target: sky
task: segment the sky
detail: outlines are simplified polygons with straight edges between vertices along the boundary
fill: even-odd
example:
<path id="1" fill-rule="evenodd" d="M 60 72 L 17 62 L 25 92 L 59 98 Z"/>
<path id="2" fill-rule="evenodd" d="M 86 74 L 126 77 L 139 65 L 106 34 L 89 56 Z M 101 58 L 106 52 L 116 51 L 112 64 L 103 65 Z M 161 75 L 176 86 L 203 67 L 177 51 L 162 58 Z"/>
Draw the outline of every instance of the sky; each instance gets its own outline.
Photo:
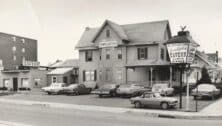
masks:
<path id="1" fill-rule="evenodd" d="M 104 20 L 108 19 L 118 24 L 125 24 L 163 20 L 169 20 L 171 29 L 172 35 L 176 35 L 180 28 L 180 26 L 184 26 L 186 25 L 192 36 L 195 41 L 200 44 L 199 50 L 212 53 L 218 50 L 221 57 L 222 57 L 222 30 L 222 1 L 218 0 L 0 0 L 0 32 L 8 33 L 35 39 L 38 39 L 38 59 L 42 65 L 54 62 L 58 59 L 63 60 L 67 59 L 78 58 L 78 52 L 75 48 L 76 43 L 77 43 L 86 27 L 97 27 L 101 26 Z"/>

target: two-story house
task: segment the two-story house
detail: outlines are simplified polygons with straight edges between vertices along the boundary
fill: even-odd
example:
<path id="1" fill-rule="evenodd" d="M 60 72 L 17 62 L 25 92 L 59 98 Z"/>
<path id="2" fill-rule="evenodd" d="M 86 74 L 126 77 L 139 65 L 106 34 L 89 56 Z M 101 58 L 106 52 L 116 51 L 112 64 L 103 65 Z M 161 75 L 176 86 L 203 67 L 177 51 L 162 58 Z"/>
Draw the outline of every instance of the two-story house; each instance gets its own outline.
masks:
<path id="1" fill-rule="evenodd" d="M 87 27 L 84 32 L 79 41 L 76 47 L 79 51 L 79 79 L 80 83 L 91 81 L 95 81 L 99 84 L 114 83 L 122 84 L 123 83 L 138 83 L 151 85 L 156 82 L 160 82 L 166 81 L 171 83 L 173 81 L 179 81 L 177 75 L 177 71 L 173 72 L 173 68 L 170 64 L 165 44 L 171 37 L 171 32 L 168 20 L 161 21 L 149 22 L 132 24 L 120 25 L 110 21 L 106 20 L 101 27 L 95 28 L 91 28 Z"/>

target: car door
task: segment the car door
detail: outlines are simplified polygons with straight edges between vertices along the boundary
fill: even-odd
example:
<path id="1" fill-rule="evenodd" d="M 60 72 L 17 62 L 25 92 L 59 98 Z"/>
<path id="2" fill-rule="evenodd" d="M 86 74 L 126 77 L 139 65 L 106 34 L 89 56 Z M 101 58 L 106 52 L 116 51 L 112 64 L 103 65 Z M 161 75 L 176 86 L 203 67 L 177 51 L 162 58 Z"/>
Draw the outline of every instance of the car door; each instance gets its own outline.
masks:
<path id="1" fill-rule="evenodd" d="M 144 94 L 143 98 L 144 96 L 142 103 L 143 104 L 146 106 L 152 106 L 153 105 L 152 100 L 152 94 Z"/>

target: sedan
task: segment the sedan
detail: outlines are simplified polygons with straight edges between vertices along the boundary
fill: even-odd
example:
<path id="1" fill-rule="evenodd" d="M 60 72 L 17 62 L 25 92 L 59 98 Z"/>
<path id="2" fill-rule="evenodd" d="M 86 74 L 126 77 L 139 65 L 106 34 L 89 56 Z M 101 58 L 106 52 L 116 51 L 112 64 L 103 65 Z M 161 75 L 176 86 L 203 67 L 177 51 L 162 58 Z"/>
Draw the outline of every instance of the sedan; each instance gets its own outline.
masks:
<path id="1" fill-rule="evenodd" d="M 63 83 L 52 83 L 51 85 L 47 87 L 44 87 L 43 86 L 42 91 L 46 92 L 50 95 L 51 94 L 60 94 L 65 86 L 67 84 Z"/>
<path id="2" fill-rule="evenodd" d="M 86 94 L 90 94 L 91 90 L 91 88 L 87 88 L 84 84 L 72 84 L 68 86 L 63 88 L 62 93 L 65 94 L 79 95 Z"/>
<path id="3" fill-rule="evenodd" d="M 152 90 L 152 92 L 160 93 L 161 95 L 166 96 L 172 96 L 174 92 L 174 89 L 168 86 L 170 85 L 166 83 L 159 83 L 161 84 L 157 84 L 153 85 Z"/>
<path id="4" fill-rule="evenodd" d="M 191 95 L 195 98 L 193 99 L 201 98 L 199 99 L 206 97 L 211 98 L 213 100 L 214 98 L 219 96 L 220 94 L 220 89 L 217 89 L 215 85 L 209 84 L 202 84 L 198 85 L 195 89 L 192 90 Z"/>
<path id="5" fill-rule="evenodd" d="M 132 97 L 134 96 L 138 96 L 142 94 L 147 91 L 151 91 L 150 90 L 149 88 L 145 88 L 144 86 L 137 84 L 127 84 L 123 85 L 119 85 L 121 86 L 117 89 L 116 93 L 117 91 L 117 95 L 122 96 L 128 96 Z"/>
<path id="6" fill-rule="evenodd" d="M 143 94 L 143 95 L 136 97 L 130 99 L 131 103 L 135 105 L 135 108 L 148 107 L 159 107 L 163 109 L 167 109 L 171 107 L 173 107 L 173 108 L 178 104 L 178 100 L 176 98 L 168 97 L 162 97 L 159 93 L 147 92 Z"/>
<path id="7" fill-rule="evenodd" d="M 99 97 L 106 96 L 104 95 L 108 96 L 112 96 L 112 97 L 116 96 L 116 90 L 118 89 L 119 85 L 115 84 L 107 84 L 103 85 L 97 89 L 91 92 L 94 94 L 97 94 Z"/>

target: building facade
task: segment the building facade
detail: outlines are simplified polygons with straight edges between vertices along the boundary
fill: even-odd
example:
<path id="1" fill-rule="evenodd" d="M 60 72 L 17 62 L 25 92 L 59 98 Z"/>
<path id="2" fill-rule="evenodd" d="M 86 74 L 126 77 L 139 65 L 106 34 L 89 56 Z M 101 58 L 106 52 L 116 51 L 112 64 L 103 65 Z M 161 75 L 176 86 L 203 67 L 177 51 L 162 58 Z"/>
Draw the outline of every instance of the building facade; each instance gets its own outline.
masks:
<path id="1" fill-rule="evenodd" d="M 13 35 L 12 34 L 0 33 L 0 62 L 1 70 L 10 70 L 19 69 L 19 68 L 23 63 L 25 61 L 38 61 L 37 54 L 37 40 L 32 39 L 24 37 Z"/>
<path id="2" fill-rule="evenodd" d="M 80 83 L 91 81 L 96 81 L 99 85 L 107 83 L 118 83 L 116 84 L 137 83 L 144 84 L 152 86 L 153 83 L 161 82 L 166 82 L 172 84 L 179 81 L 177 74 L 178 71 L 171 66 L 167 52 L 165 44 L 171 37 L 171 32 L 170 27 L 168 21 L 163 21 L 149 22 L 134 24 L 123 25 L 119 25 L 108 20 L 106 20 L 101 27 L 97 28 L 86 28 L 76 47 L 79 51 L 79 79 Z"/>

